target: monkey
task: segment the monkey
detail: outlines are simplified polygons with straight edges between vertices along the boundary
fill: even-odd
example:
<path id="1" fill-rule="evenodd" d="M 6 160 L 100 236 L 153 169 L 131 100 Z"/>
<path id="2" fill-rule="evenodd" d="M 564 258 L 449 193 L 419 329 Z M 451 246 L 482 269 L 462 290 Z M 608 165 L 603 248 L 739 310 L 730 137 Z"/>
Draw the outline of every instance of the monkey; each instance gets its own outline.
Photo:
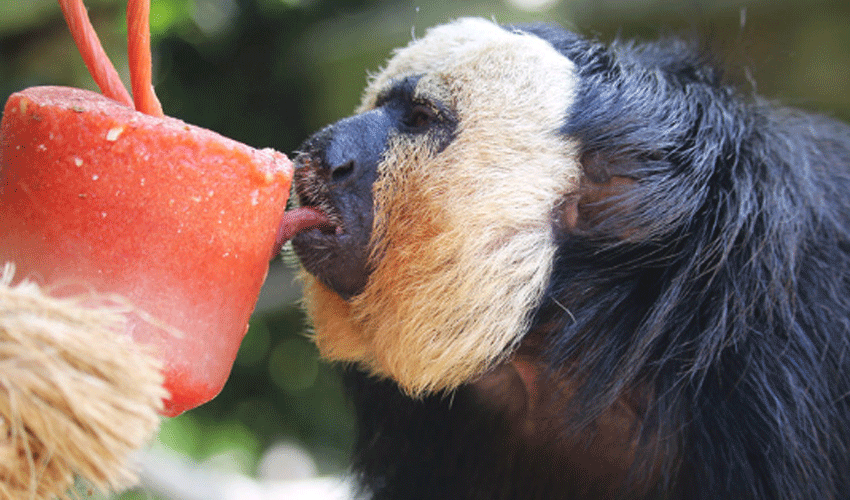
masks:
<path id="1" fill-rule="evenodd" d="M 356 112 L 308 137 L 295 157 L 294 194 L 301 209 L 323 214 L 323 225 L 302 230 L 291 242 L 301 269 L 305 304 L 321 356 L 340 367 L 359 428 L 351 464 L 361 497 L 375 499 L 850 499 L 850 127 L 837 120 L 787 108 L 734 88 L 706 54 L 679 40 L 601 43 L 551 24 L 501 25 L 483 19 L 463 18 L 438 26 L 394 52 L 383 69 L 371 77 Z"/>

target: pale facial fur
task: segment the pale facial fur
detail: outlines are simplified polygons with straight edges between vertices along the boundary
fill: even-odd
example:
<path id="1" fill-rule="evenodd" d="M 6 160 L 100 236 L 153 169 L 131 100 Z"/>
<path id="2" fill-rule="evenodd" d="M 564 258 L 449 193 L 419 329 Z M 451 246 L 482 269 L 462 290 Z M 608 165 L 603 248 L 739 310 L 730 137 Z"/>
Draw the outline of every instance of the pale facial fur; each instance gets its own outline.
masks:
<path id="1" fill-rule="evenodd" d="M 580 170 L 574 145 L 558 133 L 574 100 L 576 77 L 573 64 L 540 38 L 508 31 L 482 19 L 465 19 L 430 30 L 425 37 L 396 52 L 384 70 L 375 76 L 365 92 L 360 113 L 374 107 L 379 92 L 406 76 L 419 76 L 415 96 L 440 102 L 452 110 L 458 120 L 454 138 L 440 151 L 430 135 L 391 136 L 373 188 L 375 213 L 371 247 L 374 269 L 363 292 L 346 302 L 309 275 L 304 273 L 306 302 L 316 330 L 316 342 L 326 359 L 358 363 L 377 375 L 391 378 L 412 395 L 454 388 L 477 377 L 509 354 L 527 331 L 531 313 L 539 301 L 549 279 L 555 247 L 552 223 L 554 210 L 578 185 Z"/>

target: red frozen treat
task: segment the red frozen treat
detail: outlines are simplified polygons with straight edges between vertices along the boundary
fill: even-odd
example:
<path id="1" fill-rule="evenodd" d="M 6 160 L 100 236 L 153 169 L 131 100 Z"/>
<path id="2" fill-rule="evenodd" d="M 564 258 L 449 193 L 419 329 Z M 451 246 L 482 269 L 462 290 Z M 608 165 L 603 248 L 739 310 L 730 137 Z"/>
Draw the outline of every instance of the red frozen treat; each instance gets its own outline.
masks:
<path id="1" fill-rule="evenodd" d="M 0 131 L 0 261 L 16 263 L 18 277 L 31 278 L 63 296 L 92 292 L 120 295 L 133 309 L 128 329 L 134 340 L 154 346 L 165 363 L 166 386 L 171 395 L 164 412 L 171 417 L 210 399 L 219 392 L 228 376 L 275 248 L 292 176 L 292 163 L 282 154 L 269 149 L 258 150 L 180 120 L 143 114 L 92 91 L 60 87 L 33 87 L 12 95 L 6 103 Z"/>

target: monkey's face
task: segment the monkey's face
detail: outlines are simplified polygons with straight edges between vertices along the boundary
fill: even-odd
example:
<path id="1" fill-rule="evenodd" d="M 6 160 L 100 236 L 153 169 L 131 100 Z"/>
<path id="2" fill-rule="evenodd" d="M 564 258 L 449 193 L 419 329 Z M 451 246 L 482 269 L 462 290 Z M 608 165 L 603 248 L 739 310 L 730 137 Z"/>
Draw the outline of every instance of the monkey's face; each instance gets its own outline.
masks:
<path id="1" fill-rule="evenodd" d="M 368 86 L 357 114 L 323 129 L 304 144 L 296 162 L 295 189 L 300 204 L 324 210 L 336 227 L 336 232 L 314 230 L 297 235 L 292 244 L 303 265 L 307 307 L 315 326 L 317 343 L 325 358 L 357 362 L 379 375 L 391 377 L 412 394 L 457 387 L 503 359 L 526 333 L 531 316 L 549 281 L 556 246 L 554 232 L 562 217 L 555 215 L 576 188 L 580 174 L 575 145 L 560 132 L 576 91 L 574 64 L 541 38 L 504 29 L 486 21 L 470 19 L 439 27 L 398 52 Z"/>

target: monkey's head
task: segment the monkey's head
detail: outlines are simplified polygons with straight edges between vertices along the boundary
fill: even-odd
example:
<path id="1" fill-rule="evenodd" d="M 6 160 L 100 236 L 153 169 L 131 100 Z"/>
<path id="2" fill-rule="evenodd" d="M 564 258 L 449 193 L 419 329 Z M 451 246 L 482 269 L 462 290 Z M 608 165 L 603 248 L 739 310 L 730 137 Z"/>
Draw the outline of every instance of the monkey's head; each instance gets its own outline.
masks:
<path id="1" fill-rule="evenodd" d="M 605 226 L 605 214 L 635 204 L 634 198 L 623 195 L 639 182 L 630 170 L 634 157 L 648 157 L 675 142 L 668 137 L 644 137 L 645 150 L 609 151 L 596 145 L 616 140 L 615 134 L 644 129 L 643 114 L 665 112 L 651 103 L 625 119 L 632 124 L 610 123 L 611 107 L 624 106 L 623 97 L 598 90 L 618 85 L 607 73 L 617 73 L 608 53 L 568 32 L 549 27 L 505 28 L 481 19 L 465 19 L 430 30 L 426 36 L 397 51 L 385 67 L 369 84 L 357 113 L 326 128 L 307 140 L 296 160 L 295 191 L 300 205 L 324 211 L 333 223 L 335 231 L 315 229 L 296 235 L 292 244 L 302 264 L 307 308 L 315 327 L 316 341 L 324 358 L 357 363 L 377 375 L 392 378 L 411 395 L 454 388 L 507 359 L 528 332 L 551 284 L 558 249 L 564 240 L 592 233 L 620 240 L 642 238 L 641 227 Z M 671 222 L 659 196 L 655 207 L 661 215 L 651 223 L 661 227 Z M 617 165 L 599 159 L 617 157 Z"/>
<path id="2" fill-rule="evenodd" d="M 303 265 L 306 303 L 323 357 L 359 365 L 368 373 L 394 381 L 418 402 L 400 395 L 393 385 L 351 372 L 346 379 L 361 426 L 354 462 L 363 486 L 380 498 L 689 498 L 848 498 L 848 342 L 850 129 L 832 120 L 777 107 L 725 84 L 712 64 L 690 45 L 675 41 L 600 44 L 551 25 L 501 27 L 483 20 L 466 19 L 435 28 L 396 53 L 366 89 L 358 113 L 322 130 L 302 146 L 293 183 L 304 214 L 326 213 L 320 228 L 299 232 L 292 244 Z M 425 395 L 455 389 L 451 399 Z"/>

